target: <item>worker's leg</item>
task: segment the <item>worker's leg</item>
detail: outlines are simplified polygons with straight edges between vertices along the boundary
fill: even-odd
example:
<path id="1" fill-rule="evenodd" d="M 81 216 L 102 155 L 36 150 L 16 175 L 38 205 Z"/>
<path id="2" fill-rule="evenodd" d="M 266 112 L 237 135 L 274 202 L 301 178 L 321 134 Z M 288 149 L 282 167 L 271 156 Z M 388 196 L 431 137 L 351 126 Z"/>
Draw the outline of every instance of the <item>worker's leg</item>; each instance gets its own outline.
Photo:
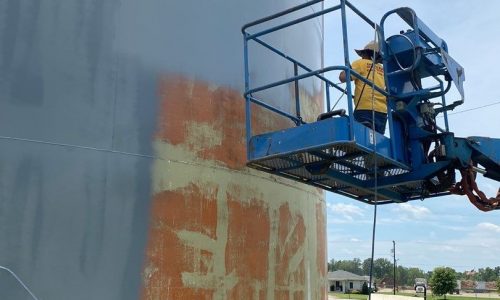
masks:
<path id="1" fill-rule="evenodd" d="M 375 130 L 380 133 L 383 134 L 384 134 L 386 126 L 387 118 L 387 114 L 375 111 Z"/>
<path id="2" fill-rule="evenodd" d="M 355 110 L 354 113 L 354 119 L 358 122 L 370 128 L 372 128 L 372 111 L 370 110 Z"/>
<path id="3" fill-rule="evenodd" d="M 370 110 L 357 110 L 355 111 L 354 112 L 354 116 L 355 120 L 370 128 L 372 128 L 372 123 L 373 112 Z M 387 115 L 384 113 L 376 112 L 375 110 L 375 131 L 380 132 L 378 133 L 384 134 L 387 120 Z"/>

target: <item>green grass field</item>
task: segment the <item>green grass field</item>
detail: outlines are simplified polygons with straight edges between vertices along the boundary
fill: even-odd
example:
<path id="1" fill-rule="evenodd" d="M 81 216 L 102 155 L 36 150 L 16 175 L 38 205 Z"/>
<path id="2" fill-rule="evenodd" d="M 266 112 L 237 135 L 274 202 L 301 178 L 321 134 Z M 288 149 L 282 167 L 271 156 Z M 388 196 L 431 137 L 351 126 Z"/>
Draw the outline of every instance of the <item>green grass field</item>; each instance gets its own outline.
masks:
<path id="1" fill-rule="evenodd" d="M 328 293 L 331 295 L 335 296 L 335 298 L 342 299 L 352 299 L 361 300 L 365 300 L 369 297 L 367 295 L 357 294 L 353 294 L 335 293 Z"/>
<path id="2" fill-rule="evenodd" d="M 348 299 L 365 300 L 369 299 L 367 295 L 355 294 L 333 293 L 329 293 L 329 294 L 334 296 L 339 299 Z M 450 295 L 447 295 L 445 300 L 492 300 L 492 298 L 470 297 Z M 433 296 L 429 294 L 428 293 L 427 298 L 429 300 L 441 300 L 445 299 L 443 296 Z M 415 293 L 396 293 L 397 295 L 408 296 L 412 296 L 417 297 Z M 393 294 L 388 292 L 384 292 L 380 294 L 389 294 Z M 423 294 L 419 294 L 418 297 L 423 298 Z"/>
<path id="3" fill-rule="evenodd" d="M 492 300 L 492 298 L 480 297 L 471 297 L 452 295 L 446 295 L 446 300 Z M 427 297 L 428 300 L 445 300 L 444 296 L 433 296 L 432 294 L 428 294 Z M 419 297 L 423 298 L 423 294 L 409 293 L 396 293 L 397 295 L 410 296 Z M 384 292 L 381 294 L 388 294 L 392 295 L 392 293 L 388 292 Z"/>
<path id="4" fill-rule="evenodd" d="M 490 300 L 493 298 L 491 298 L 471 297 L 446 295 L 446 299 L 448 300 Z M 445 299 L 443 296 L 438 296 L 440 297 L 430 295 L 426 298 L 429 300 L 438 300 Z"/>

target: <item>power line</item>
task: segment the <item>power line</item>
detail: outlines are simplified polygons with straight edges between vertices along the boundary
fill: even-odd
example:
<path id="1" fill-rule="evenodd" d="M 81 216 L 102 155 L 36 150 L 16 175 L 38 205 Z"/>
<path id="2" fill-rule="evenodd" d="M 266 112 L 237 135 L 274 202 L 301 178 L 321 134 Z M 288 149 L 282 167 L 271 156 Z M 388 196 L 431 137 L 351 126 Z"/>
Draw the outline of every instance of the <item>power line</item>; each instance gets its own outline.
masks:
<path id="1" fill-rule="evenodd" d="M 462 113 L 466 112 L 480 109 L 496 105 L 500 104 L 500 101 L 496 102 L 480 106 L 467 109 L 460 111 L 449 113 L 447 114 L 448 116 Z M 441 117 L 443 117 L 443 115 L 438 116 Z"/>
<path id="2" fill-rule="evenodd" d="M 396 295 L 396 247 L 394 239 L 393 242 L 393 250 L 392 248 L 393 256 L 393 295 Z"/>
<path id="3" fill-rule="evenodd" d="M 400 245 L 401 244 L 414 243 L 431 245 L 436 246 L 449 246 L 461 248 L 463 247 L 466 248 L 486 248 L 482 245 L 466 245 L 451 243 L 443 243 L 427 241 L 412 241 L 408 240 L 406 241 L 402 240 L 404 241 L 398 241 Z M 369 241 L 365 241 L 361 240 L 359 241 L 329 241 L 329 243 L 336 244 L 365 244 Z M 390 243 L 393 241 L 387 240 L 377 240 L 378 243 L 383 242 Z"/>

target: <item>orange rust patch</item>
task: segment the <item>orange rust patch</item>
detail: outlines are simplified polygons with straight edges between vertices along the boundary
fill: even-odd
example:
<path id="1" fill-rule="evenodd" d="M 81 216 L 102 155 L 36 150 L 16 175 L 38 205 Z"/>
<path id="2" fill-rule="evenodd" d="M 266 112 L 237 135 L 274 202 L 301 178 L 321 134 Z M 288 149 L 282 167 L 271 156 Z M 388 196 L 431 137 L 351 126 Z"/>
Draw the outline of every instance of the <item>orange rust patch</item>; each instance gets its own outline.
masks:
<path id="1" fill-rule="evenodd" d="M 294 300 L 300 300 L 305 299 L 304 294 L 304 292 L 300 291 L 296 291 L 294 294 Z"/>
<path id="2" fill-rule="evenodd" d="M 325 208 L 323 203 L 317 203 L 316 205 L 317 239 L 317 268 L 320 273 L 321 277 L 326 276 L 327 272 L 326 243 L 326 231 L 325 212 Z"/>
<path id="3" fill-rule="evenodd" d="M 233 168 L 242 168 L 245 162 L 244 121 L 243 107 L 244 103 L 240 94 L 232 90 L 220 88 L 212 89 L 208 84 L 195 81 L 191 81 L 181 77 L 167 76 L 161 82 L 160 95 L 161 99 L 159 125 L 156 137 L 175 145 L 182 144 L 201 158 L 215 160 L 222 162 Z M 207 124 L 223 134 L 221 144 L 204 144 L 201 140 L 189 141 L 188 132 L 188 125 L 193 122 L 197 124 Z"/>
<path id="4" fill-rule="evenodd" d="M 147 249 L 144 277 L 141 299 L 212 299 L 215 289 L 222 288 L 216 284 L 206 288 L 186 287 L 182 274 L 193 274 L 201 276 L 213 275 L 213 257 L 215 253 L 189 245 L 179 237 L 179 233 L 201 234 L 216 242 L 217 226 L 221 226 L 217 221 L 217 188 L 200 190 L 198 186 L 191 184 L 187 187 L 174 191 L 165 191 L 156 195 L 153 200 L 151 226 Z M 227 292 L 228 299 L 253 299 L 253 295 L 260 295 L 264 300 L 268 273 L 268 259 L 270 228 L 268 209 L 263 200 L 255 199 L 248 202 L 241 202 L 240 189 L 233 187 L 226 193 L 228 209 L 227 241 L 223 249 L 225 249 L 225 276 L 235 276 L 237 280 L 236 286 Z"/>
<path id="5" fill-rule="evenodd" d="M 183 230 L 200 233 L 210 237 L 215 238 L 217 220 L 216 197 L 216 190 L 211 193 L 202 193 L 197 186 L 191 185 L 179 191 L 167 191 L 157 194 L 152 201 L 152 217 L 148 240 L 145 265 L 150 267 L 150 271 L 144 274 L 144 283 L 141 293 L 141 299 L 149 300 L 166 299 L 212 299 L 213 290 L 195 289 L 183 286 L 182 277 L 182 272 L 192 272 L 205 273 L 209 270 L 206 262 L 210 260 L 212 254 L 206 251 L 187 247 L 184 242 L 180 240 L 176 232 Z"/>
<path id="6" fill-rule="evenodd" d="M 262 201 L 253 200 L 251 203 L 243 203 L 228 193 L 228 206 L 230 218 L 230 226 L 228 229 L 228 239 L 226 249 L 226 268 L 227 272 L 235 272 L 240 281 L 231 292 L 229 299 L 253 299 L 252 295 L 260 291 L 257 287 L 263 287 L 266 283 L 268 272 L 268 259 L 270 228 L 270 222 L 267 209 Z"/>
<path id="7" fill-rule="evenodd" d="M 246 160 L 245 109 L 245 102 L 240 92 L 226 88 L 219 87 L 215 88 L 203 82 L 190 80 L 177 76 L 165 76 L 160 83 L 160 96 L 161 100 L 158 129 L 155 137 L 175 145 L 181 144 L 196 154 L 199 158 L 218 161 L 231 168 L 239 169 L 245 166 Z M 292 122 L 258 106 L 252 104 L 252 126 L 254 134 L 292 127 Z M 189 124 L 206 124 L 222 135 L 220 144 L 211 144 L 201 139 L 189 140 Z"/>
<path id="8" fill-rule="evenodd" d="M 154 196 L 152 207 L 153 217 L 152 222 L 152 227 L 159 229 L 168 228 L 166 229 L 185 230 L 199 232 L 212 238 L 216 238 L 217 212 L 217 205 L 216 201 L 217 191 L 216 187 L 211 191 L 201 191 L 199 187 L 191 183 L 185 188 L 175 191 L 164 191 Z"/>
<path id="9" fill-rule="evenodd" d="M 294 286 L 305 286 L 304 262 L 303 260 L 304 256 L 300 252 L 303 247 L 305 239 L 305 227 L 303 217 L 299 215 L 292 216 L 288 204 L 280 206 L 279 213 L 278 244 L 276 251 L 276 286 L 290 286 L 292 281 Z M 292 266 L 292 259 L 295 260 L 299 259 L 300 263 L 298 266 Z"/>
<path id="10" fill-rule="evenodd" d="M 275 291 L 275 300 L 290 300 L 289 297 L 289 292 L 287 291 Z"/>
<path id="11" fill-rule="evenodd" d="M 278 212 L 278 239 L 271 242 L 276 243 L 275 270 L 269 270 L 269 261 L 271 223 L 269 208 L 256 187 L 233 185 L 227 187 L 224 203 L 227 207 L 227 217 L 224 212 L 225 207 L 218 207 L 217 195 L 221 187 L 206 188 L 192 184 L 174 191 L 164 191 L 154 196 L 151 211 L 151 219 L 143 278 L 144 282 L 141 292 L 141 299 L 147 300 L 168 299 L 213 299 L 215 295 L 223 293 L 229 299 L 254 299 L 254 294 L 265 300 L 268 291 L 276 295 L 276 299 L 304 298 L 304 292 L 296 290 L 305 286 L 305 265 L 302 252 L 306 232 L 302 215 L 292 214 L 288 205 L 281 206 Z M 180 147 L 201 160 L 212 160 L 233 169 L 242 169 L 246 163 L 245 136 L 245 110 L 244 100 L 239 92 L 227 88 L 213 87 L 205 83 L 176 76 L 168 76 L 161 80 L 160 93 L 161 99 L 158 128 L 155 138 Z M 252 104 L 253 113 L 252 121 L 254 132 L 266 132 L 293 126 L 290 121 Z M 269 291 L 267 285 L 268 276 L 275 280 L 276 291 Z M 214 252 L 199 244 L 203 240 L 208 244 L 217 243 Z M 225 226 L 222 234 L 227 233 L 227 242 L 216 235 L 220 233 L 218 226 Z M 220 262 L 221 254 L 223 270 L 214 271 L 215 260 Z M 204 129 L 217 138 L 203 137 Z M 253 194 L 253 199 L 242 199 Z M 324 242 L 324 235 L 317 242 Z M 217 214 L 222 208 L 222 215 Z M 190 243 L 190 237 L 195 241 Z"/>
<path id="12" fill-rule="evenodd" d="M 226 270 L 235 270 L 238 277 L 264 281 L 267 277 L 268 265 L 267 259 L 269 244 L 270 223 L 268 214 L 262 202 L 253 201 L 249 204 L 242 203 L 228 195 L 228 205 L 231 225 L 228 229 L 228 239 L 226 249 Z M 240 264 L 243 260 L 246 264 Z"/>
<path id="13" fill-rule="evenodd" d="M 254 288 L 252 288 L 249 284 L 245 284 L 244 282 L 239 281 L 237 285 L 230 291 L 229 290 L 227 299 L 244 300 L 249 299 L 247 300 L 253 299 Z"/>

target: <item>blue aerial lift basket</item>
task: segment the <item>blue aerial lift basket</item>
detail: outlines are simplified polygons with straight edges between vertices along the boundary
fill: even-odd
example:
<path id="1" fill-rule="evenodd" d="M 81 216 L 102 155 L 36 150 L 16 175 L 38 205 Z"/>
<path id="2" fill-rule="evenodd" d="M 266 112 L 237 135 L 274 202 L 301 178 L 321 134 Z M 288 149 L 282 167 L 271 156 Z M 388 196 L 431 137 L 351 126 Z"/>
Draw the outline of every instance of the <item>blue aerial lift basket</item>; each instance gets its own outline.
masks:
<path id="1" fill-rule="evenodd" d="M 324 0 L 314 0 L 248 24 L 242 28 L 244 39 L 246 122 L 248 166 L 263 171 L 314 186 L 371 204 L 382 204 L 434 197 L 452 193 L 466 194 L 474 205 L 483 210 L 500 209 L 500 200 L 474 194 L 474 173 L 480 171 L 487 177 L 500 181 L 500 140 L 480 137 L 456 138 L 448 127 L 447 112 L 464 102 L 463 82 L 465 78 L 464 70 L 448 53 L 448 46 L 422 22 L 411 8 L 398 8 L 383 15 L 380 27 L 346 0 L 341 0 L 338 5 L 322 9 L 293 20 L 250 34 L 249 29 L 319 3 Z M 345 65 L 314 70 L 264 41 L 262 36 L 335 11 L 340 11 L 341 16 Z M 346 20 L 347 7 L 376 30 L 382 55 L 387 89 L 382 89 L 350 68 Z M 347 81 L 345 89 L 327 78 L 325 73 L 344 71 L 347 78 L 355 77 L 387 97 L 390 138 L 380 134 L 354 120 L 351 82 Z M 294 76 L 258 87 L 250 87 L 250 81 L 248 60 L 248 42 L 254 42 L 292 64 L 294 68 Z M 301 119 L 300 96 L 299 90 L 301 80 L 313 77 L 324 82 L 327 109 L 316 122 L 306 123 Z M 252 103 L 294 121 L 296 127 L 256 135 L 252 135 L 251 108 Z M 288 84 L 294 84 L 295 116 L 271 105 L 256 95 L 260 92 Z M 395 13 L 410 26 L 410 30 L 385 38 L 384 25 L 386 19 Z M 330 96 L 332 88 L 347 95 L 347 113 L 343 110 L 331 111 Z M 450 89 L 453 82 L 461 96 L 460 100 L 447 105 L 445 95 Z M 422 85 L 422 78 L 434 79 L 436 84 L 427 88 Z M 439 113 L 444 117 L 445 129 L 438 126 L 435 119 Z M 455 183 L 455 169 L 459 169 L 463 177 L 460 183 Z M 439 102 L 430 102 L 437 97 Z M 478 168 L 478 162 L 484 169 Z"/>
<path id="2" fill-rule="evenodd" d="M 248 165 L 257 169 L 292 179 L 365 202 L 374 200 L 374 170 L 376 162 L 379 179 L 378 200 L 384 202 L 396 201 L 401 202 L 414 197 L 420 197 L 420 192 L 413 183 L 396 186 L 380 186 L 382 178 L 405 174 L 410 170 L 407 166 L 390 158 L 390 139 L 356 122 L 353 125 L 354 133 L 357 138 L 355 141 L 350 139 L 349 127 L 349 118 L 345 116 L 340 116 L 297 127 L 255 136 L 251 138 L 248 146 L 250 154 Z M 377 137 L 377 155 L 373 151 L 374 133 Z"/>

